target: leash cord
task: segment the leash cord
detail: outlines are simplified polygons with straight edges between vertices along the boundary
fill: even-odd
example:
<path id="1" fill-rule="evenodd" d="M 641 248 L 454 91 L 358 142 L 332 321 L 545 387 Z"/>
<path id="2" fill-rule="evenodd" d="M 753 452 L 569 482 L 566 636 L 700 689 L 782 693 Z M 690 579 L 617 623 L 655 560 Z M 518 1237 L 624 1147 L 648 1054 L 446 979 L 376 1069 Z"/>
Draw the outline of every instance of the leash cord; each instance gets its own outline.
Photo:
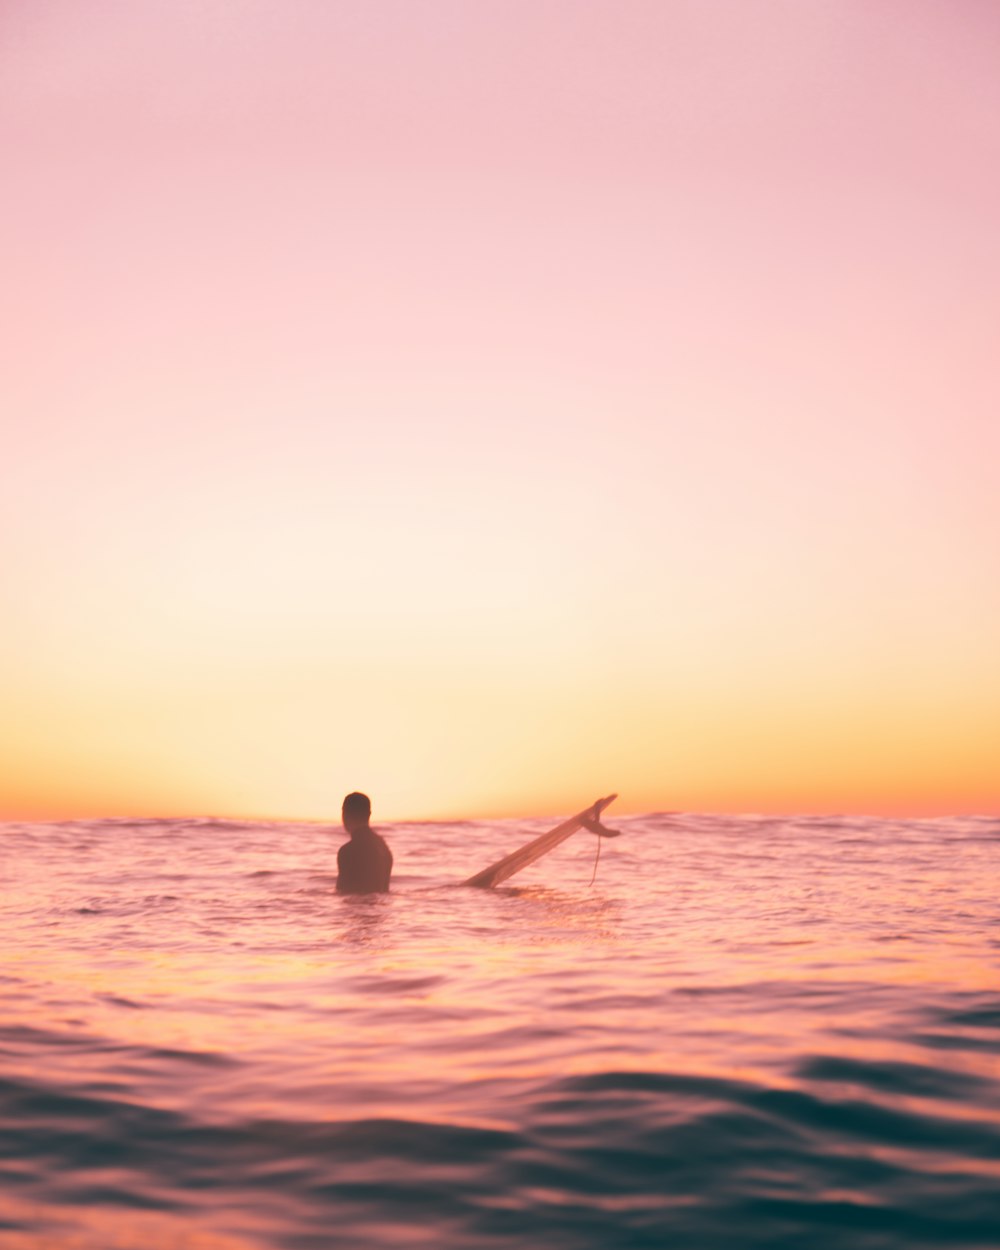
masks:
<path id="1" fill-rule="evenodd" d="M 598 835 L 597 842 L 597 847 L 592 878 L 589 886 L 592 887 L 596 879 L 597 869 L 600 857 L 602 838 Z"/>

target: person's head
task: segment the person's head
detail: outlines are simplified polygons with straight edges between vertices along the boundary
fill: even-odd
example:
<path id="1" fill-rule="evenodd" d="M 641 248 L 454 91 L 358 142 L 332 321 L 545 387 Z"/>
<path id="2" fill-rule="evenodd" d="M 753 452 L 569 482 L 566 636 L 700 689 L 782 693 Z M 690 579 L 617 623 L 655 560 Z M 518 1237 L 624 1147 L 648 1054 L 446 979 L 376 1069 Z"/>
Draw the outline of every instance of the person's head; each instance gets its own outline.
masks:
<path id="1" fill-rule="evenodd" d="M 369 827 L 371 808 L 370 799 L 365 794 L 358 792 L 352 792 L 345 797 L 342 807 L 342 818 L 344 827 L 350 834 Z"/>

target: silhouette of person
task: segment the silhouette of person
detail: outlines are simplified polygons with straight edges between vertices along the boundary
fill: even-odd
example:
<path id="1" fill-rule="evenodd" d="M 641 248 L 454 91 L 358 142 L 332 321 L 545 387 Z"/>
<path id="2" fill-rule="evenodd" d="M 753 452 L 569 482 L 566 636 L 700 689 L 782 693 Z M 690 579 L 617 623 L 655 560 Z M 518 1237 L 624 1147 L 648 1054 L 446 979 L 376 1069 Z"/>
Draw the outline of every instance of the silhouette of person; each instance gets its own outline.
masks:
<path id="1" fill-rule="evenodd" d="M 338 867 L 337 892 L 357 894 L 388 891 L 393 858 L 387 842 L 370 826 L 371 802 L 365 794 L 354 792 L 345 797 L 342 808 L 343 826 L 351 838 L 338 849 Z"/>

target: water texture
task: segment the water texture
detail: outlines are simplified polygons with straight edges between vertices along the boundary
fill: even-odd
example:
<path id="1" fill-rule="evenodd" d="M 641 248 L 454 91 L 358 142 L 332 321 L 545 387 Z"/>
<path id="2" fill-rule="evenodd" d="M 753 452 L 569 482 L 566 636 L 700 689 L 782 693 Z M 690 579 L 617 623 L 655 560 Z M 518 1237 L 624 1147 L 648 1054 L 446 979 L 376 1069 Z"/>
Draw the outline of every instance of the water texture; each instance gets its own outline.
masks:
<path id="1" fill-rule="evenodd" d="M 1000 821 L 983 817 L 942 821 L 657 815 L 609 820 L 625 836 L 607 844 L 592 888 L 594 838 L 583 832 L 495 892 L 454 885 L 555 821 L 383 825 L 398 866 L 390 896 L 344 899 L 333 892 L 338 831 L 313 825 L 189 820 L 0 826 L 4 862 L 0 977 L 0 1245 L 5 1250 L 235 1250 L 392 1246 L 605 1248 L 880 1250 L 949 1246 L 996 1250 L 1000 1233 Z"/>

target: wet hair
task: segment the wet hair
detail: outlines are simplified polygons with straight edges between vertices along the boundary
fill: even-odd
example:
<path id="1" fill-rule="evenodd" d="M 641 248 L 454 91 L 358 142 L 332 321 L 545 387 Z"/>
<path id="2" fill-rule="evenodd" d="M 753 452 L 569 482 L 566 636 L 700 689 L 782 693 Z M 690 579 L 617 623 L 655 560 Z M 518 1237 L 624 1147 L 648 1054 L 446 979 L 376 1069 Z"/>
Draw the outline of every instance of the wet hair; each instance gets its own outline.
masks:
<path id="1" fill-rule="evenodd" d="M 342 813 L 344 817 L 348 817 L 369 820 L 371 813 L 371 803 L 368 796 L 360 792 L 352 792 L 345 797 L 342 807 Z"/>

